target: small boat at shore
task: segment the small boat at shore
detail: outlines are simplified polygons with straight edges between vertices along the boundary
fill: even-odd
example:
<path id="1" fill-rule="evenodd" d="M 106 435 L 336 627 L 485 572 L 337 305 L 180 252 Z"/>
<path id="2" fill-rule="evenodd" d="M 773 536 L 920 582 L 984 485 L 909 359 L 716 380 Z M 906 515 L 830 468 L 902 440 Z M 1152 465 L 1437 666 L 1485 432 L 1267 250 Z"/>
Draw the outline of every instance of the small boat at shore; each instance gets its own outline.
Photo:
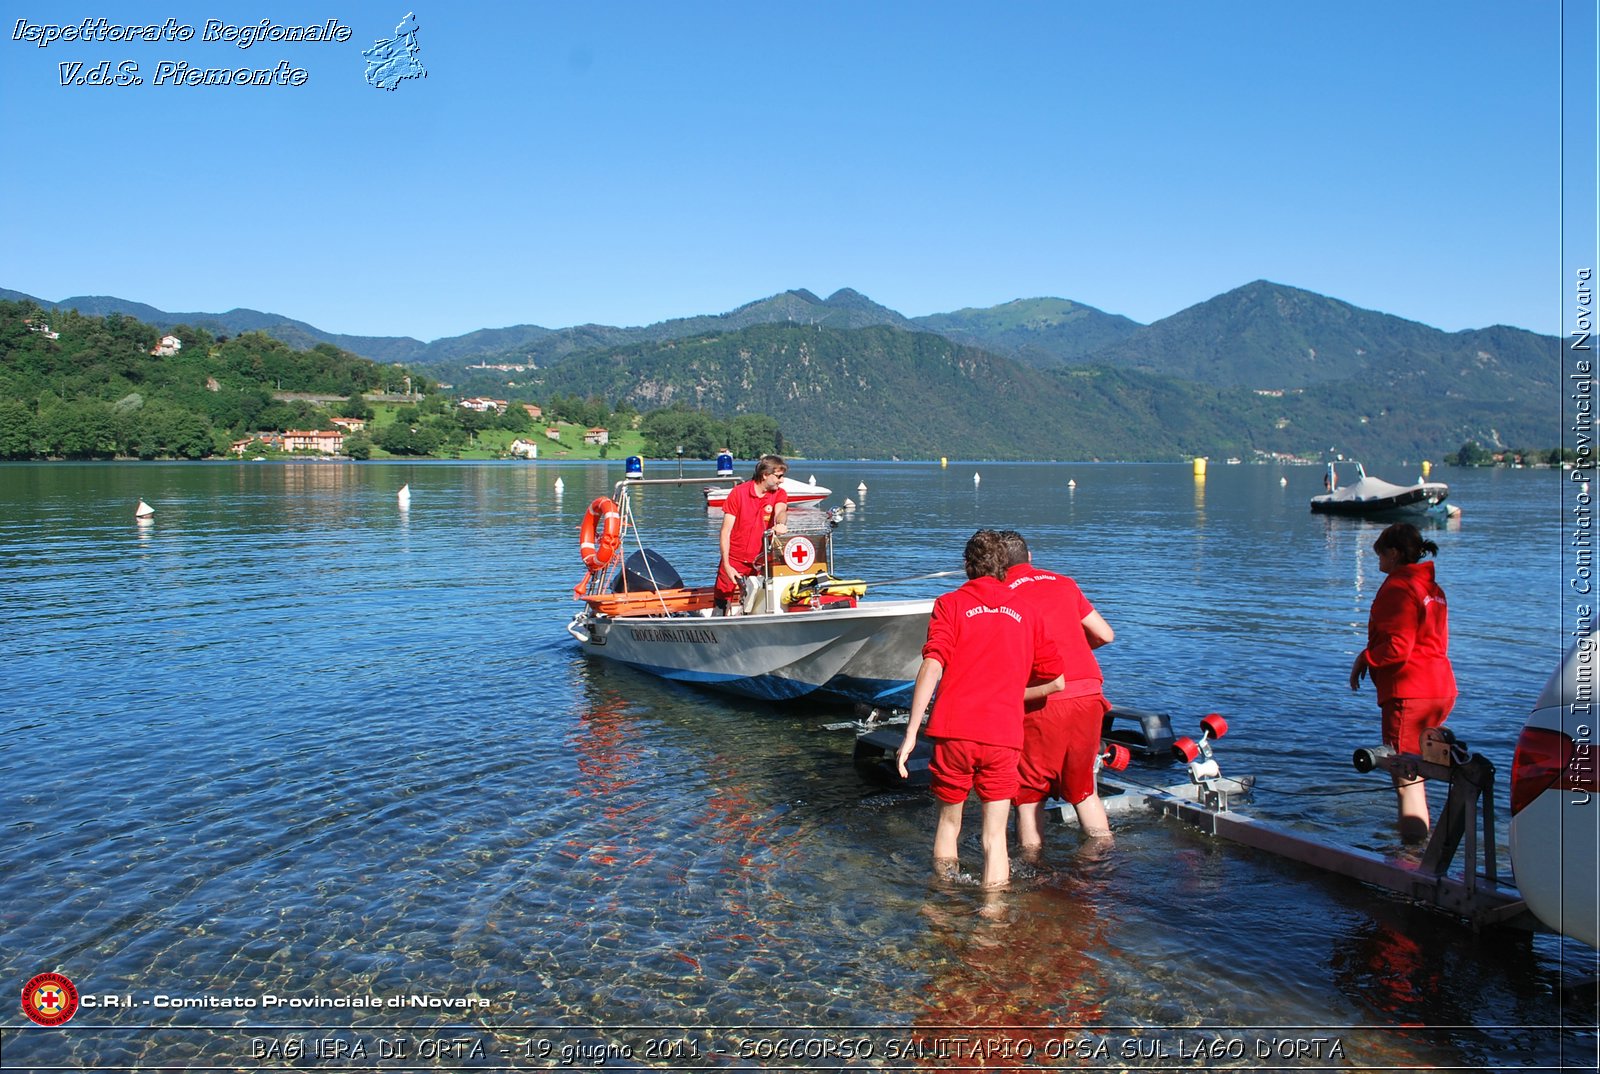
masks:
<path id="1" fill-rule="evenodd" d="M 1310 499 L 1311 512 L 1353 517 L 1403 517 L 1447 512 L 1444 504 L 1450 490 L 1445 483 L 1420 480 L 1410 486 L 1399 486 L 1367 475 L 1361 463 L 1349 463 L 1355 470 L 1358 479 L 1350 485 L 1340 487 L 1336 464 L 1329 464 L 1324 483 L 1329 491 Z"/>
<path id="2" fill-rule="evenodd" d="M 739 615 L 715 615 L 713 586 L 687 586 L 665 558 L 640 542 L 632 511 L 631 490 L 639 485 L 687 484 L 704 478 L 619 481 L 613 498 L 596 499 L 585 516 L 580 544 L 588 571 L 573 593 L 584 605 L 566 627 L 587 656 L 618 662 L 667 679 L 766 700 L 812 699 L 876 705 L 908 705 L 933 604 L 932 599 L 865 600 L 869 582 L 834 577 L 832 532 L 843 513 L 791 507 L 785 535 L 771 537 L 758 573 L 749 579 Z M 629 538 L 636 547 L 625 559 L 620 553 Z"/>
<path id="3" fill-rule="evenodd" d="M 803 482 L 786 476 L 782 479 L 781 486 L 788 495 L 788 504 L 793 505 L 816 504 L 831 494 L 831 490 L 811 482 Z M 707 509 L 720 510 L 730 490 L 729 485 L 707 485 L 703 489 Z"/>

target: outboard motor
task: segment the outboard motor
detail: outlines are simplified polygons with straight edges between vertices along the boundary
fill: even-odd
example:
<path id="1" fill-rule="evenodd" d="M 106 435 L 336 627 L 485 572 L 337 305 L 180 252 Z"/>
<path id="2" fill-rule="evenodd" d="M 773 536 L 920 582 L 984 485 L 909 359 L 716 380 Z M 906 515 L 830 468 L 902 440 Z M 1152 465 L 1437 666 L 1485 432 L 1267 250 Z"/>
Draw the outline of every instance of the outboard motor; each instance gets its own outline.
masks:
<path id="1" fill-rule="evenodd" d="M 661 554 L 652 549 L 643 549 L 634 552 L 628 556 L 613 586 L 613 592 L 632 592 L 682 588 L 684 584 L 679 574 Z"/>

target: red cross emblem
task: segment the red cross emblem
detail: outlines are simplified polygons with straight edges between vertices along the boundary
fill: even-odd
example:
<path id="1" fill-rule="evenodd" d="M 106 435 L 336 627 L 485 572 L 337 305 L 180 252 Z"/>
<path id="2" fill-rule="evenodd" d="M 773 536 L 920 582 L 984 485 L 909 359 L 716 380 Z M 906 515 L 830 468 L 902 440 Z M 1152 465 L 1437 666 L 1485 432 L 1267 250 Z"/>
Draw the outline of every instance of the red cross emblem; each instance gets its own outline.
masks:
<path id="1" fill-rule="evenodd" d="M 801 536 L 791 537 L 785 544 L 783 551 L 785 563 L 792 569 L 796 571 L 804 571 L 814 563 L 815 557 L 815 547 L 808 538 Z"/>
<path id="2" fill-rule="evenodd" d="M 58 1026 L 69 1020 L 78 1009 L 79 1001 L 77 989 L 68 977 L 55 973 L 41 973 L 29 980 L 22 990 L 22 1006 L 24 1014 L 35 1023 L 46 1026 Z"/>

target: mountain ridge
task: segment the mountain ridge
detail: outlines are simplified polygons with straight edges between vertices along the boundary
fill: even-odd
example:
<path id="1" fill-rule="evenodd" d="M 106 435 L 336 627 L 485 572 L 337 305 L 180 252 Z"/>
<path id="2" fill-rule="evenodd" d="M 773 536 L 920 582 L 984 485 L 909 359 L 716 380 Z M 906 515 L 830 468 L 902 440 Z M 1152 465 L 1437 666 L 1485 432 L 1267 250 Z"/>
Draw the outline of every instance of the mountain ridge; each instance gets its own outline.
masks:
<path id="1" fill-rule="evenodd" d="M 0 299 L 32 302 L 46 309 L 73 308 L 92 316 L 123 313 L 164 329 L 186 323 L 215 332 L 263 331 L 293 346 L 308 347 L 323 341 L 375 361 L 426 364 L 475 358 L 509 360 L 520 357 L 544 364 L 584 350 L 795 320 L 835 327 L 860 327 L 886 323 L 907 331 L 928 331 L 1012 357 L 1042 369 L 1070 365 L 1102 352 L 1148 372 L 1171 373 L 1171 369 L 1146 359 L 1137 345 L 1124 351 L 1116 345 L 1157 328 L 1156 339 L 1182 329 L 1184 315 L 1222 299 L 1270 289 L 1313 298 L 1353 311 L 1436 332 L 1444 331 L 1396 315 L 1373 311 L 1288 285 L 1258 279 L 1146 325 L 1069 299 L 1038 297 L 909 318 L 846 286 L 823 300 L 807 289 L 796 288 L 747 302 L 725 313 L 693 315 L 630 328 L 589 323 L 561 328 L 524 324 L 475 330 L 426 342 L 407 336 L 363 336 L 333 333 L 284 315 L 240 307 L 221 313 L 172 313 L 135 301 L 109 296 L 80 296 L 54 301 L 0 287 Z"/>
<path id="2" fill-rule="evenodd" d="M 1316 453 L 1336 443 L 1341 450 L 1433 455 L 1474 438 L 1489 447 L 1548 446 L 1561 442 L 1548 401 L 1558 397 L 1559 339 L 1504 325 L 1450 332 L 1286 285 L 1256 280 L 1146 325 L 1064 299 L 1036 298 L 909 319 L 846 287 L 823 299 L 803 288 L 781 292 L 719 314 L 676 319 L 638 328 L 586 325 L 554 330 L 531 325 L 486 329 L 419 347 L 463 356 L 413 364 L 455 384 L 457 392 L 540 401 L 561 393 L 647 408 L 682 401 L 729 415 L 768 412 L 783 422 L 787 438 L 809 451 L 886 454 L 973 452 L 993 457 L 1171 457 L 1178 454 Z M 235 309 L 234 331 L 254 329 L 276 315 Z M 989 400 L 992 420 L 984 424 L 967 407 L 969 397 Z M 789 384 L 788 396 L 769 396 L 767 385 Z M 927 427 L 943 422 L 935 444 Z M 1100 432 L 1083 436 L 1084 420 Z"/>

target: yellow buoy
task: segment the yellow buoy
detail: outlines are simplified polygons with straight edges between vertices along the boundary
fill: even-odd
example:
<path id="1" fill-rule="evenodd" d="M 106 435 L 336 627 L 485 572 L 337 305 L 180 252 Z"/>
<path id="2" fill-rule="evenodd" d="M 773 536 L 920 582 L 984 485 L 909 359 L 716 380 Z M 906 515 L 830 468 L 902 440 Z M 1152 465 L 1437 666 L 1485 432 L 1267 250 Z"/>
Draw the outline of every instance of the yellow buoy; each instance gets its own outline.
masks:
<path id="1" fill-rule="evenodd" d="M 1424 478 L 1427 478 L 1431 471 L 1431 461 L 1424 459 L 1421 463 L 1421 472 Z"/>
<path id="2" fill-rule="evenodd" d="M 1192 468 L 1194 476 L 1201 477 L 1205 476 L 1207 467 L 1207 457 L 1194 457 L 1192 464 Z"/>
<path id="3" fill-rule="evenodd" d="M 940 462 L 941 467 L 947 467 L 948 462 L 947 457 L 941 457 Z"/>

